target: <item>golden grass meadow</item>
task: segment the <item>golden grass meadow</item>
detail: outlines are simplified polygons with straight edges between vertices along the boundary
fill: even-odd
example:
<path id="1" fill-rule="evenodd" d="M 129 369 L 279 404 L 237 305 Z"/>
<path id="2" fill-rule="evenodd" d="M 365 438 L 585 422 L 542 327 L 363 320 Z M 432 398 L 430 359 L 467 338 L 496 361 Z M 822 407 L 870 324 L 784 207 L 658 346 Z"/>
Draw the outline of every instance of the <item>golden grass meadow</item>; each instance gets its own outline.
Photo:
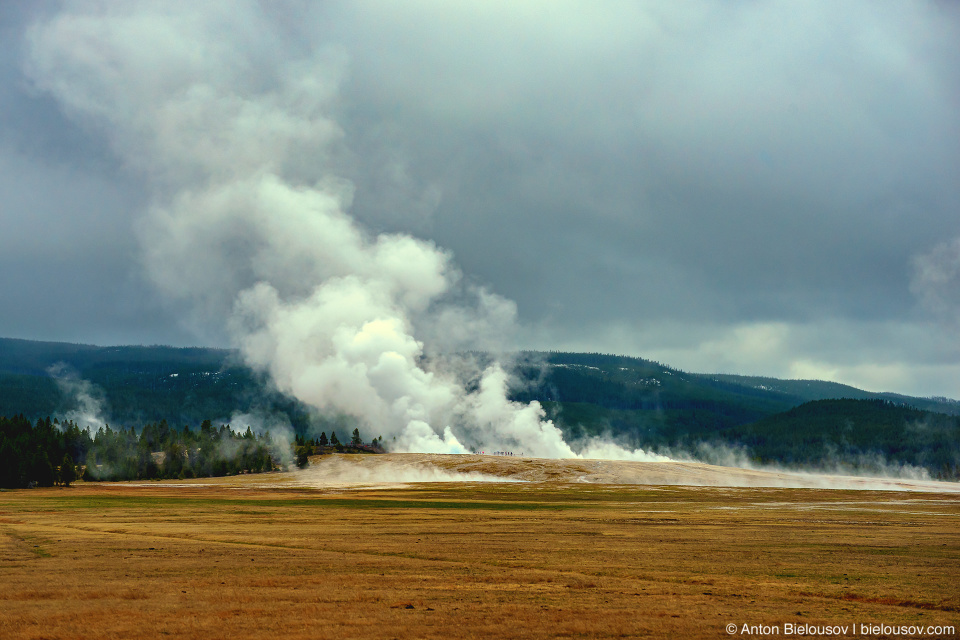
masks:
<path id="1" fill-rule="evenodd" d="M 960 495 L 952 493 L 806 488 L 653 485 L 574 482 L 559 471 L 547 480 L 520 482 L 309 483 L 310 475 L 274 474 L 179 482 L 78 483 L 71 487 L 0 492 L 0 638 L 144 638 L 656 638 L 784 637 L 793 625 L 882 625 L 957 626 L 960 614 Z M 512 469 L 534 464 L 549 470 L 549 462 L 513 460 Z M 743 625 L 766 626 L 770 634 L 742 632 Z M 847 637 L 893 637 L 853 633 Z"/>

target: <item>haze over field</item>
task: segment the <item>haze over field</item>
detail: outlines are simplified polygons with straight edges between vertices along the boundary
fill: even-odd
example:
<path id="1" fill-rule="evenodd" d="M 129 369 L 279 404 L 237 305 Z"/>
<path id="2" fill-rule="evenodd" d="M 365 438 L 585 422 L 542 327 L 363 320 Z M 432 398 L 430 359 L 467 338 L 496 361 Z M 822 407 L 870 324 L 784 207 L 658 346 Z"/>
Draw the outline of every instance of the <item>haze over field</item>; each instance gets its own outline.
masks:
<path id="1" fill-rule="evenodd" d="M 690 461 L 555 460 L 503 456 L 454 456 L 431 454 L 388 454 L 380 456 L 325 456 L 316 458 L 307 469 L 256 481 L 266 486 L 300 486 L 329 488 L 335 486 L 376 486 L 431 482 L 496 482 L 581 483 L 611 485 L 681 485 L 685 486 L 820 488 L 880 491 L 902 491 L 960 493 L 960 484 L 913 477 L 862 477 L 838 474 L 808 473 L 771 468 L 757 469 L 722 466 Z M 229 482 L 217 479 L 208 481 L 214 484 Z"/>
<path id="2" fill-rule="evenodd" d="M 439 425 L 475 424 L 491 429 L 485 443 L 528 443 L 527 453 L 567 456 L 565 446 L 536 408 L 506 402 L 504 371 L 436 359 L 450 350 L 532 348 L 630 353 L 692 370 L 835 379 L 867 389 L 959 397 L 960 386 L 960 198 L 960 12 L 946 3 L 689 4 L 680 8 L 652 3 L 609 4 L 289 3 L 112 4 L 66 2 L 0 6 L 0 76 L 11 90 L 0 96 L 1 268 L 4 336 L 106 343 L 216 344 L 238 346 L 251 366 L 268 371 L 281 389 L 313 405 L 356 413 L 419 450 L 471 445 Z"/>

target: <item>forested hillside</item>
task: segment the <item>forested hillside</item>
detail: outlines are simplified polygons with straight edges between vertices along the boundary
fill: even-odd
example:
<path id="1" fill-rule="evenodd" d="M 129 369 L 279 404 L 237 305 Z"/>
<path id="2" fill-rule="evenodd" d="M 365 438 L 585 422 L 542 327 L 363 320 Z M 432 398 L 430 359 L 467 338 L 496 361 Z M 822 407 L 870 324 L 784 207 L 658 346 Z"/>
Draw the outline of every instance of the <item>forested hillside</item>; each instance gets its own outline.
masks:
<path id="1" fill-rule="evenodd" d="M 657 451 L 698 453 L 704 445 L 735 450 L 756 462 L 811 466 L 840 461 L 920 467 L 935 476 L 956 478 L 960 449 L 955 417 L 960 411 L 957 401 L 873 393 L 830 382 L 689 373 L 641 358 L 598 354 L 526 352 L 519 355 L 512 398 L 524 402 L 539 400 L 570 442 L 593 436 L 609 437 L 625 445 Z M 103 347 L 0 339 L 0 416 L 21 416 L 29 422 L 95 409 L 113 428 L 139 431 L 147 425 L 195 426 L 208 419 L 224 425 L 236 414 L 270 415 L 290 424 L 300 438 L 316 438 L 322 431 L 348 433 L 359 426 L 348 417 L 322 415 L 272 390 L 266 382 L 235 362 L 235 354 L 226 350 L 159 347 Z M 925 431 L 917 425 L 934 425 Z"/>
<path id="2" fill-rule="evenodd" d="M 519 387 L 515 397 L 522 400 L 540 400 L 569 437 L 607 436 L 647 450 L 703 456 L 713 453 L 715 462 L 739 461 L 802 468 L 861 473 L 926 473 L 935 478 L 960 480 L 960 406 L 955 400 L 914 398 L 888 393 L 873 393 L 831 382 L 691 374 L 652 361 L 604 354 L 528 353 L 521 371 L 526 384 Z"/>
<path id="3" fill-rule="evenodd" d="M 863 468 L 894 472 L 904 465 L 926 470 L 933 477 L 955 480 L 960 478 L 960 417 L 925 411 L 881 399 L 866 400 L 841 399 L 814 401 L 747 425 L 730 428 L 723 435 L 724 440 L 739 443 L 749 449 L 758 462 L 826 469 Z"/>
<path id="4" fill-rule="evenodd" d="M 172 425 L 198 425 L 205 419 L 226 422 L 236 413 L 254 413 L 284 416 L 296 430 L 307 432 L 309 422 L 306 408 L 274 391 L 247 368 L 236 365 L 232 351 L 216 349 L 127 346 L 105 347 L 0 339 L 0 415 L 23 415 L 30 421 L 84 410 L 84 401 L 95 406 L 99 417 L 111 424 L 140 428 L 147 424 L 165 421 Z"/>
<path id="5" fill-rule="evenodd" d="M 101 427 L 95 433 L 72 422 L 44 419 L 32 424 L 20 414 L 9 418 L 0 415 L 0 488 L 20 488 L 34 486 L 68 485 L 79 477 L 89 480 L 120 480 L 205 477 L 271 471 L 292 454 L 287 441 L 274 441 L 268 434 L 256 434 L 248 427 L 244 433 L 235 432 L 227 425 L 213 426 L 210 421 L 204 421 L 197 430 L 171 428 L 165 421 L 145 425 L 141 430 Z"/>
<path id="6" fill-rule="evenodd" d="M 551 353 L 528 353 L 519 373 L 527 385 L 519 387 L 515 394 L 519 401 L 539 400 L 552 416 L 574 436 L 590 436 L 610 432 L 637 445 L 674 445 L 701 438 L 726 427 L 748 423 L 800 404 L 803 400 L 783 393 L 757 389 L 739 385 L 719 385 L 701 376 L 686 373 L 652 361 L 635 358 L 597 354 Z"/>

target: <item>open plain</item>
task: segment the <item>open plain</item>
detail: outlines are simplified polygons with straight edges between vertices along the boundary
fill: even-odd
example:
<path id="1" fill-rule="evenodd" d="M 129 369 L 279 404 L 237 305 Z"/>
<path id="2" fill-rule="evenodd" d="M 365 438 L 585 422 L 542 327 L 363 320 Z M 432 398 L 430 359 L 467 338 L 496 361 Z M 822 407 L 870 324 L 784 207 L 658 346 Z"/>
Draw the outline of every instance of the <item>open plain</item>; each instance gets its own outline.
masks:
<path id="1" fill-rule="evenodd" d="M 301 472 L 170 482 L 128 483 L 78 483 L 71 487 L 0 492 L 0 638 L 457 638 L 790 637 L 789 630 L 847 626 L 846 637 L 896 637 L 862 630 L 864 625 L 960 627 L 960 495 L 953 484 L 811 478 L 807 481 L 692 464 L 541 460 L 485 456 L 394 455 L 325 457 Z"/>

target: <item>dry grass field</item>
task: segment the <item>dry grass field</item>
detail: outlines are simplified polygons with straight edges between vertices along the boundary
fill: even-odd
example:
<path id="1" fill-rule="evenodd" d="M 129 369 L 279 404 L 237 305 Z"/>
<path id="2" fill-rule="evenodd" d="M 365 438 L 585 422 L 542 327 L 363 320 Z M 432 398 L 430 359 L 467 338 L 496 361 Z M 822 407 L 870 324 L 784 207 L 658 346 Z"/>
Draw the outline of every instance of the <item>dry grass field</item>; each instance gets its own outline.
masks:
<path id="1" fill-rule="evenodd" d="M 806 488 L 614 484 L 582 481 L 587 473 L 608 473 L 588 462 L 492 461 L 487 457 L 438 458 L 427 474 L 428 457 L 356 456 L 330 460 L 304 472 L 173 483 L 79 483 L 69 488 L 0 492 L 0 637 L 7 638 L 618 638 L 628 637 L 727 638 L 726 625 L 737 624 L 736 637 L 773 637 L 740 633 L 743 624 L 777 626 L 782 637 L 787 625 L 960 625 L 960 494 L 949 493 Z M 525 473 L 538 479 L 526 482 L 486 482 L 491 476 L 512 477 Z M 459 474 L 470 481 L 415 483 Z M 336 469 L 355 465 L 353 476 Z M 378 479 L 378 464 L 390 471 Z"/>

